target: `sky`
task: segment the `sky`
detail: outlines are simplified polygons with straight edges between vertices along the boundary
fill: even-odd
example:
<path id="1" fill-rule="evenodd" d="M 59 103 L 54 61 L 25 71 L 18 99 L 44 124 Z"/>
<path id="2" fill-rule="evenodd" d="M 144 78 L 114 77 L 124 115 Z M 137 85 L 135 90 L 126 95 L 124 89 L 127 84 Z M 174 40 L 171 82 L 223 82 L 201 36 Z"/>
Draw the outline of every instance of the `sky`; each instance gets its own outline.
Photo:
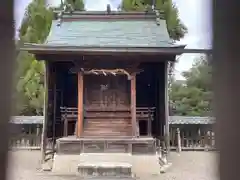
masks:
<path id="1" fill-rule="evenodd" d="M 185 44 L 187 48 L 211 48 L 211 18 L 210 13 L 211 15 L 210 8 L 211 10 L 210 2 L 212 1 L 206 0 L 172 0 L 177 6 L 179 10 L 179 14 L 180 18 L 187 27 L 188 28 L 188 32 L 182 40 L 177 43 L 181 44 Z M 199 55 L 196 54 L 184 54 L 179 57 L 179 61 L 176 65 L 175 70 L 175 75 L 176 79 L 185 79 L 181 76 L 181 72 L 188 70 L 191 68 L 195 58 Z M 107 4 L 111 4 L 111 9 L 117 9 L 118 5 L 120 4 L 121 0 L 85 0 L 85 5 L 87 10 L 105 10 Z M 15 0 L 15 19 L 16 27 L 19 27 L 24 14 L 25 9 L 31 0 Z M 60 2 L 60 0 L 49 0 L 50 5 L 58 5 Z"/>

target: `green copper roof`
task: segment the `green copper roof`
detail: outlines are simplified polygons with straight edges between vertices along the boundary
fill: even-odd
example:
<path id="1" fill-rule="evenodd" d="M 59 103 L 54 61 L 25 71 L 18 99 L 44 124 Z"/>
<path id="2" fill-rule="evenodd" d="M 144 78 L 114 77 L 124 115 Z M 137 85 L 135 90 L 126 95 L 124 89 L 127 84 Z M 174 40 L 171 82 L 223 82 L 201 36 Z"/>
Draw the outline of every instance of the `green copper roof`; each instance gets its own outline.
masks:
<path id="1" fill-rule="evenodd" d="M 89 21 L 84 20 L 72 21 L 63 21 L 60 27 L 56 25 L 59 23 L 55 20 L 53 21 L 51 30 L 49 36 L 46 41 L 44 45 L 59 46 L 93 46 L 108 47 L 112 46 L 129 47 L 174 47 L 174 45 L 169 37 L 166 26 L 165 20 L 160 20 L 160 24 L 159 27 L 156 23 L 156 20 L 146 20 L 124 20 L 108 21 L 104 20 L 96 21 L 89 20 Z"/>

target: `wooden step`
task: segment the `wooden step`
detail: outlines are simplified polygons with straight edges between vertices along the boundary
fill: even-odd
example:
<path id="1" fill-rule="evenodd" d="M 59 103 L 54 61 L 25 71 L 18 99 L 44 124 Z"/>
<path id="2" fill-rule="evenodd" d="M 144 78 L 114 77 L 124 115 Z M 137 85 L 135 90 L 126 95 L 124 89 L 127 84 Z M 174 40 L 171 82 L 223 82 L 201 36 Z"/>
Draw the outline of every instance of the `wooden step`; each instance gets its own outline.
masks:
<path id="1" fill-rule="evenodd" d="M 120 125 L 112 124 L 97 124 L 99 125 L 93 124 L 88 124 L 84 126 L 85 130 L 87 128 L 96 128 L 103 129 L 101 128 L 110 129 L 119 128 L 117 129 L 125 128 L 129 128 L 133 126 L 130 124 L 118 124 Z"/>
<path id="2" fill-rule="evenodd" d="M 130 127 L 120 127 L 110 128 L 106 127 L 108 128 L 102 127 L 103 128 L 95 127 L 86 127 L 88 128 L 84 128 L 84 133 L 98 134 L 101 133 L 99 134 L 107 133 L 105 134 L 114 133 L 120 134 L 123 133 L 128 133 L 132 131 L 132 128 Z"/>
<path id="3" fill-rule="evenodd" d="M 118 128 L 116 129 L 129 128 L 133 126 L 126 124 L 114 125 L 116 124 L 101 124 L 97 125 L 89 124 L 85 126 L 85 130 L 87 128 L 101 128 L 99 129 L 104 128 L 109 128 L 111 129 Z"/>
<path id="4" fill-rule="evenodd" d="M 89 123 L 117 123 L 115 124 L 124 123 L 129 123 L 132 121 L 128 119 L 86 119 L 86 122 Z"/>
<path id="5" fill-rule="evenodd" d="M 119 133 L 124 132 L 122 133 L 129 132 L 130 132 L 130 129 L 126 130 L 128 129 L 124 130 L 111 130 L 103 129 L 105 130 L 97 129 L 85 129 L 84 132 L 90 132 L 95 133 L 95 132 L 110 133 L 115 133 L 113 132 Z"/>
<path id="6" fill-rule="evenodd" d="M 83 136 L 88 137 L 104 136 L 109 137 L 113 136 L 118 137 L 126 136 L 130 136 L 133 135 L 129 132 L 113 132 L 109 133 L 103 132 L 93 132 L 95 133 L 91 132 L 85 132 L 84 131 Z"/>
<path id="7" fill-rule="evenodd" d="M 128 121 L 132 119 L 130 118 L 116 117 L 108 117 L 110 118 L 102 117 L 96 117 L 94 118 L 85 118 L 85 119 L 93 121 L 105 121 L 103 120 L 108 121 L 119 121 L 123 120 L 124 121 Z"/>
<path id="8" fill-rule="evenodd" d="M 112 113 L 106 112 L 108 113 L 86 113 L 85 116 L 87 118 L 131 118 L 131 114 L 127 113 Z"/>
<path id="9" fill-rule="evenodd" d="M 115 121 L 111 122 L 113 121 L 107 121 L 109 122 L 104 121 L 100 122 L 102 121 L 98 122 L 90 121 L 91 122 L 86 122 L 86 125 L 100 125 L 104 124 L 109 125 L 131 125 L 131 122 L 121 121 L 123 122 L 113 122 Z"/>
<path id="10" fill-rule="evenodd" d="M 131 125 L 127 125 L 121 124 L 123 125 L 118 125 L 110 124 L 112 125 L 108 124 L 104 124 L 100 125 L 87 125 L 83 128 L 87 129 L 85 128 L 91 128 L 106 129 L 120 129 L 133 127 Z"/>
<path id="11" fill-rule="evenodd" d="M 86 130 L 82 133 L 86 134 L 90 134 L 94 135 L 95 133 L 95 135 L 102 134 L 123 134 L 121 135 L 125 134 L 129 134 L 131 132 L 129 131 L 105 131 L 97 130 L 93 131 L 89 130 Z"/>
<path id="12" fill-rule="evenodd" d="M 115 132 L 113 131 L 118 132 L 126 132 L 131 130 L 130 126 L 129 128 L 125 127 L 127 128 L 102 128 L 92 127 L 90 128 L 85 128 L 84 131 L 100 131 L 111 132 Z"/>
<path id="13" fill-rule="evenodd" d="M 132 131 L 131 119 L 129 118 L 112 117 L 108 118 L 99 117 L 95 118 L 87 118 L 86 121 L 83 134 L 86 136 L 126 136 L 130 136 Z"/>
<path id="14" fill-rule="evenodd" d="M 108 129 L 115 130 L 128 129 L 132 127 L 131 125 L 127 125 L 121 124 L 123 125 L 117 125 L 119 126 L 112 124 L 102 124 L 97 126 L 95 125 L 88 125 L 83 128 L 86 129 Z"/>
<path id="15" fill-rule="evenodd" d="M 109 122 L 107 123 L 101 122 L 103 123 L 100 122 L 98 123 L 87 123 L 86 122 L 85 127 L 92 126 L 103 126 L 107 125 L 108 126 L 109 124 L 110 128 L 112 126 L 121 126 L 119 127 L 124 126 L 131 126 L 131 123 L 121 122 L 123 123 L 113 123 Z"/>
<path id="16" fill-rule="evenodd" d="M 89 131 L 84 131 L 83 133 L 84 135 L 99 136 L 97 135 L 101 136 L 105 135 L 106 137 L 107 135 L 114 136 L 127 136 L 131 134 L 131 132 L 126 131 L 128 132 L 113 132 L 99 131 L 93 131 L 95 132 Z"/>
<path id="17" fill-rule="evenodd" d="M 90 124 L 94 125 L 109 124 L 120 125 L 124 124 L 127 125 L 131 125 L 131 121 L 116 121 L 118 122 L 114 121 L 86 121 L 86 125 L 90 125 Z"/>
<path id="18" fill-rule="evenodd" d="M 86 119 L 86 122 L 97 123 L 105 123 L 103 122 L 108 123 L 110 122 L 111 123 L 118 123 L 127 122 L 131 122 L 131 120 L 129 119 Z"/>

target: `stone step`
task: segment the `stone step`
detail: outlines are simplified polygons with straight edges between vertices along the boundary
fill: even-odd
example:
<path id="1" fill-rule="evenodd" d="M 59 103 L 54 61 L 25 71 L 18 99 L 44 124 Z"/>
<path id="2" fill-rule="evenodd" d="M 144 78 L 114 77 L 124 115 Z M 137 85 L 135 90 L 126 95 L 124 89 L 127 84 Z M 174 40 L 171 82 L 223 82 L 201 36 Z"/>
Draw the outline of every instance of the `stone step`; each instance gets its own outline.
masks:
<path id="1" fill-rule="evenodd" d="M 79 158 L 80 160 L 80 164 L 85 163 L 99 163 L 103 162 L 110 163 L 115 163 L 115 162 L 131 164 L 131 160 L 132 154 L 130 153 L 81 153 Z"/>
<path id="2" fill-rule="evenodd" d="M 114 177 L 132 177 L 132 170 L 131 172 L 132 165 L 128 163 L 110 162 L 100 162 L 88 163 L 84 162 L 86 163 L 80 163 L 78 166 L 78 172 L 80 176 L 85 177 L 91 176 L 95 177 L 97 176 Z"/>
<path id="3" fill-rule="evenodd" d="M 104 176 L 100 176 L 96 177 L 81 177 L 81 180 L 136 180 L 136 178 L 134 177 L 120 177 L 112 176 L 108 177 Z"/>

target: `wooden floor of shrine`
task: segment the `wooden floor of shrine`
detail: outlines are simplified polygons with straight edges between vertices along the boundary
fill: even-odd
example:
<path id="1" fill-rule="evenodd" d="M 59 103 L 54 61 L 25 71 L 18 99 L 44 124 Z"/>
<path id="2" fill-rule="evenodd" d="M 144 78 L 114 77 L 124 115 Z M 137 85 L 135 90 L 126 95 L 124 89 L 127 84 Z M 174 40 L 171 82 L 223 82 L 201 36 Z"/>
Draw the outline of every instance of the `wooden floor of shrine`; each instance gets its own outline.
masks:
<path id="1" fill-rule="evenodd" d="M 57 142 L 57 154 L 70 154 L 91 153 L 121 153 L 142 154 L 155 154 L 156 152 L 156 139 L 152 137 L 139 137 L 135 138 L 131 137 L 90 137 L 77 138 L 76 136 L 66 136 L 68 137 L 63 137 L 58 139 Z"/>

